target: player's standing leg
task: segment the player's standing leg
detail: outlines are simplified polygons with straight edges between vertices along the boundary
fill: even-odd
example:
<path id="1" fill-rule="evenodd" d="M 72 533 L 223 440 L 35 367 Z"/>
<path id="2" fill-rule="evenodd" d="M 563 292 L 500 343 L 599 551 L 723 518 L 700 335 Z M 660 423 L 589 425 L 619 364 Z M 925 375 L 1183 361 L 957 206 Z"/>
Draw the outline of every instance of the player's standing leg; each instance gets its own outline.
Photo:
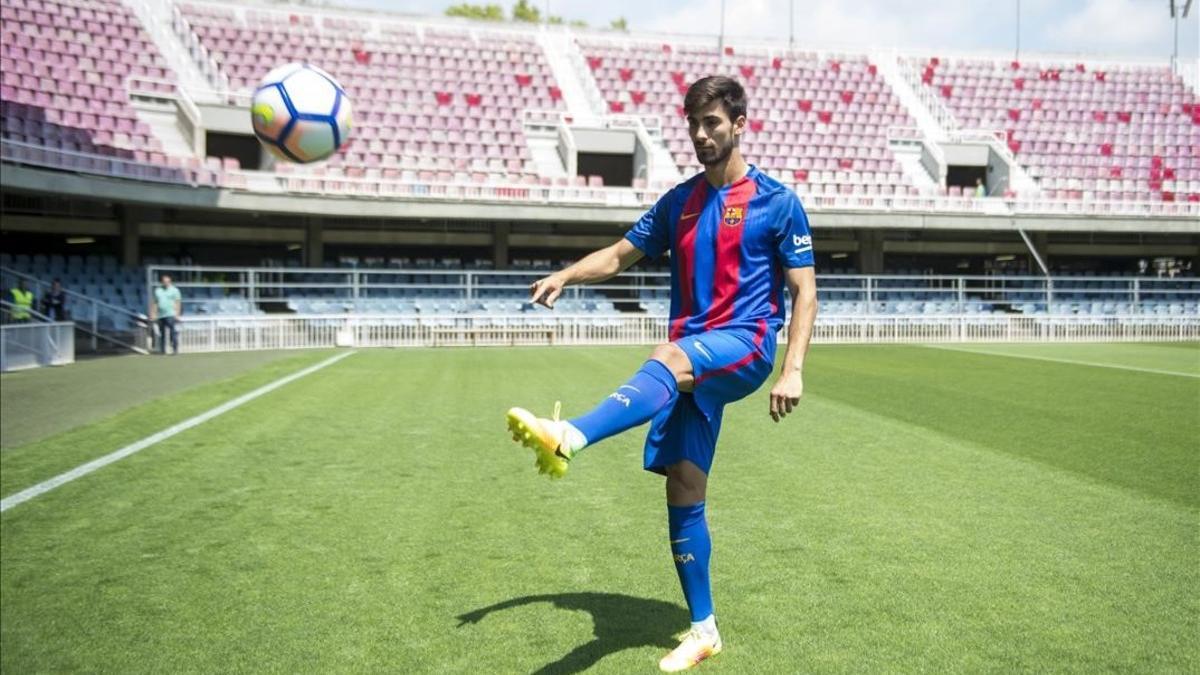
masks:
<path id="1" fill-rule="evenodd" d="M 507 413 L 508 425 L 514 439 L 537 452 L 537 466 L 540 472 L 559 478 L 566 472 L 569 460 L 582 448 L 647 422 L 660 411 L 673 405 L 680 391 L 690 391 L 693 381 L 691 360 L 677 345 L 669 343 L 658 346 L 651 356 L 633 376 L 586 414 L 569 420 L 558 420 L 557 411 L 552 419 L 539 418 L 523 408 L 512 408 Z"/>
<path id="2" fill-rule="evenodd" d="M 660 661 L 660 669 L 667 672 L 684 670 L 720 652 L 722 645 L 715 618 L 709 571 L 712 546 L 705 514 L 705 504 L 707 477 L 703 470 L 687 459 L 667 467 L 666 487 L 670 545 L 676 569 L 691 617 L 691 628 L 684 636 L 680 644 Z"/>

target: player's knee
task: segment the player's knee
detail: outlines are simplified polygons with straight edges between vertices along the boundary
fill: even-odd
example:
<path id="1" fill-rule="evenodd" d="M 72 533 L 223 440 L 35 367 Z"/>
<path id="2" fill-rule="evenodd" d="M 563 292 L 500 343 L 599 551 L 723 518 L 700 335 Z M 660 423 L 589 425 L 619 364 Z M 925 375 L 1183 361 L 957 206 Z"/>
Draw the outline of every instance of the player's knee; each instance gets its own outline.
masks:
<path id="1" fill-rule="evenodd" d="M 695 465 L 686 460 L 666 467 L 667 477 L 666 486 L 668 503 L 674 505 L 689 505 L 705 500 L 707 476 Z"/>
<path id="2" fill-rule="evenodd" d="M 672 343 L 667 343 L 656 346 L 651 355 L 652 359 L 660 361 L 674 372 L 678 373 L 682 370 L 690 370 L 690 362 L 684 352 L 676 345 Z"/>
<path id="3" fill-rule="evenodd" d="M 691 363 L 685 352 L 674 343 L 666 343 L 657 346 L 649 357 L 666 365 L 675 375 L 677 383 L 681 391 L 691 391 L 693 383 L 693 376 Z"/>

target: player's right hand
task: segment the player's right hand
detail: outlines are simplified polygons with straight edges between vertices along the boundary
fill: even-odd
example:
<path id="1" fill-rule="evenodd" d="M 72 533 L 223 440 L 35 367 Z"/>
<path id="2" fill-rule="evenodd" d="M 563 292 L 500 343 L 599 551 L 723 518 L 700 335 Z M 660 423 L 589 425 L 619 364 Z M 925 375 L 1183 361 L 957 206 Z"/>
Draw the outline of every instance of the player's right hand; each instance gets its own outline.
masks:
<path id="1" fill-rule="evenodd" d="M 555 273 L 549 276 L 538 280 L 531 284 L 531 295 L 530 302 L 537 304 L 541 304 L 546 307 L 552 309 L 555 302 L 562 293 L 565 285 L 564 281 Z"/>

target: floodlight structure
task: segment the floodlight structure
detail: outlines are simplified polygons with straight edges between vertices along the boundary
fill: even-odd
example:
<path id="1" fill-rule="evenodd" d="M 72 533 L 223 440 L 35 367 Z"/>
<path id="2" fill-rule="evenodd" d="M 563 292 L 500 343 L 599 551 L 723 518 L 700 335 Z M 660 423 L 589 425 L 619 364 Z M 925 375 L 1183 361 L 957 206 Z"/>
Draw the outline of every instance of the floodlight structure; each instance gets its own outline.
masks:
<path id="1" fill-rule="evenodd" d="M 1172 73 L 1178 74 L 1179 42 L 1179 24 L 1181 18 L 1186 19 L 1192 6 L 1193 0 L 1168 0 L 1170 16 L 1174 19 L 1174 47 L 1171 62 Z"/>

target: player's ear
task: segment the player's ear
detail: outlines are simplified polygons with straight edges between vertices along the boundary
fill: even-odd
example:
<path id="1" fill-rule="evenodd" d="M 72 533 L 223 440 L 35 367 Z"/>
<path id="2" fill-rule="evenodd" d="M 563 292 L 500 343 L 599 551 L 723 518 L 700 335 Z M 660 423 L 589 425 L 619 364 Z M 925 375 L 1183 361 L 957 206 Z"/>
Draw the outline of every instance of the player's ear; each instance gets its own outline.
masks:
<path id="1" fill-rule="evenodd" d="M 734 133 L 735 136 L 739 136 L 743 134 L 747 123 L 747 119 L 745 115 L 740 115 L 733 121 Z"/>

